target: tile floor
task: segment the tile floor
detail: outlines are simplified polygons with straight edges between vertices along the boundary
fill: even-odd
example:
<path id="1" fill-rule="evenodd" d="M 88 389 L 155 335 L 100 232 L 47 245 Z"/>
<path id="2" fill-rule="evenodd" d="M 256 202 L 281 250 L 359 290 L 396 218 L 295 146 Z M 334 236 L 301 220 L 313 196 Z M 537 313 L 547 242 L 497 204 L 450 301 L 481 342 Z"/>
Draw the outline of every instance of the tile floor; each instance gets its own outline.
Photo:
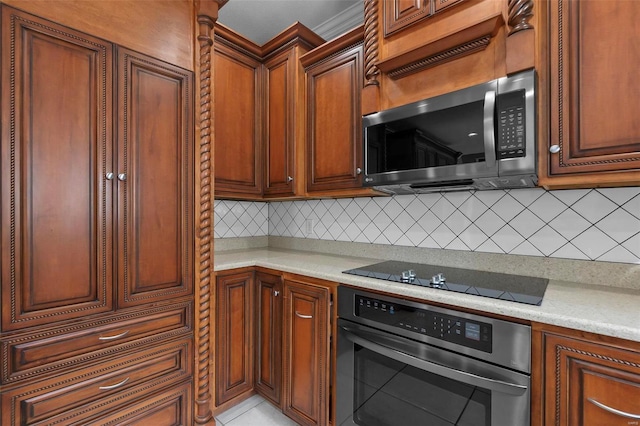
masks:
<path id="1" fill-rule="evenodd" d="M 298 424 L 287 417 L 277 408 L 258 395 L 254 395 L 248 399 L 220 414 L 215 417 L 216 422 L 216 426 L 295 426 Z"/>

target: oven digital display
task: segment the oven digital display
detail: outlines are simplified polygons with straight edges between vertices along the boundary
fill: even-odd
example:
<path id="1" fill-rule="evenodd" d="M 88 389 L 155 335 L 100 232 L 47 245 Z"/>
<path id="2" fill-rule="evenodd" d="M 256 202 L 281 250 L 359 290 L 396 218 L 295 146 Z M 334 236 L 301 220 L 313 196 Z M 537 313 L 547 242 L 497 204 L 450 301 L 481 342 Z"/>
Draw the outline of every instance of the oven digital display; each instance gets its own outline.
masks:
<path id="1" fill-rule="evenodd" d="M 467 322 L 465 325 L 465 337 L 472 340 L 479 341 L 480 341 L 480 325 L 478 324 Z"/>

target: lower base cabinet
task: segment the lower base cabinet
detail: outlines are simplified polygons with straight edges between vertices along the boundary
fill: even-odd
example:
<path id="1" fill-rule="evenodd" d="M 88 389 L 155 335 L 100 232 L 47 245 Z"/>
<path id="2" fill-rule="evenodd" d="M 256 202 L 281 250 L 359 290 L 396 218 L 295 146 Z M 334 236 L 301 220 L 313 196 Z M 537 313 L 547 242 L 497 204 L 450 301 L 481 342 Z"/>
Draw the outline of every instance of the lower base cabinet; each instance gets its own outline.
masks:
<path id="1" fill-rule="evenodd" d="M 283 413 L 301 425 L 328 425 L 330 420 L 330 393 L 331 301 L 336 284 L 314 279 L 250 268 L 245 268 L 217 274 L 216 282 L 216 360 L 216 407 L 223 405 L 222 410 L 254 393 L 258 393 L 275 405 L 282 408 Z"/>
<path id="2" fill-rule="evenodd" d="M 542 372 L 540 389 L 543 418 L 531 424 L 567 426 L 627 426 L 640 424 L 640 343 L 621 340 L 583 333 L 543 326 L 537 337 L 541 343 Z"/>

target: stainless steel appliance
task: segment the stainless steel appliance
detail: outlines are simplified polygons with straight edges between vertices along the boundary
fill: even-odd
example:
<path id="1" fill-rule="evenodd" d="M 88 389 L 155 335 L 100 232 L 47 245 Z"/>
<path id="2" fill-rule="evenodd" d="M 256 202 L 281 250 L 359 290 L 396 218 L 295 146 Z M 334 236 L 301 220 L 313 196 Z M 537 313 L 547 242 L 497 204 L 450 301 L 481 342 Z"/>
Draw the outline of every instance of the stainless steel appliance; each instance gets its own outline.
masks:
<path id="1" fill-rule="evenodd" d="M 502 78 L 447 94 L 376 113 L 363 117 L 365 170 L 364 185 L 391 193 L 416 193 L 452 189 L 486 189 L 531 187 L 537 185 L 536 166 L 536 77 L 534 69 L 511 76 Z"/>
<path id="2" fill-rule="evenodd" d="M 342 286 L 338 288 L 337 391 L 336 421 L 338 425 L 385 426 L 521 426 L 530 425 L 530 368 L 531 332 L 529 326 L 451 310 Z"/>
<path id="3" fill-rule="evenodd" d="M 541 305 L 548 283 L 548 279 L 465 269 L 396 261 L 386 261 L 345 271 L 343 273 L 432 288 L 446 291 L 450 291 L 533 305 Z"/>

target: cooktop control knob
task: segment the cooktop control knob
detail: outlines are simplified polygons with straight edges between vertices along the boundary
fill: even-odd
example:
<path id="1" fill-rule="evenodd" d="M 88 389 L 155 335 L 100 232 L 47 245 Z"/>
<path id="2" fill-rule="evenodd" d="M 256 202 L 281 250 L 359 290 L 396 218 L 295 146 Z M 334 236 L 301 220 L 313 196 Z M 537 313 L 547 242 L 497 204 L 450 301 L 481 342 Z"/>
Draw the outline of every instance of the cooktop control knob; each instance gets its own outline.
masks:
<path id="1" fill-rule="evenodd" d="M 404 282 L 409 283 L 414 281 L 416 277 L 415 271 L 410 269 L 411 270 L 402 271 L 401 274 L 401 281 Z"/>
<path id="2" fill-rule="evenodd" d="M 445 282 L 446 280 L 445 275 L 444 277 L 443 273 L 439 273 L 435 275 L 432 278 L 430 283 L 432 287 L 437 288 L 441 288 Z"/>

